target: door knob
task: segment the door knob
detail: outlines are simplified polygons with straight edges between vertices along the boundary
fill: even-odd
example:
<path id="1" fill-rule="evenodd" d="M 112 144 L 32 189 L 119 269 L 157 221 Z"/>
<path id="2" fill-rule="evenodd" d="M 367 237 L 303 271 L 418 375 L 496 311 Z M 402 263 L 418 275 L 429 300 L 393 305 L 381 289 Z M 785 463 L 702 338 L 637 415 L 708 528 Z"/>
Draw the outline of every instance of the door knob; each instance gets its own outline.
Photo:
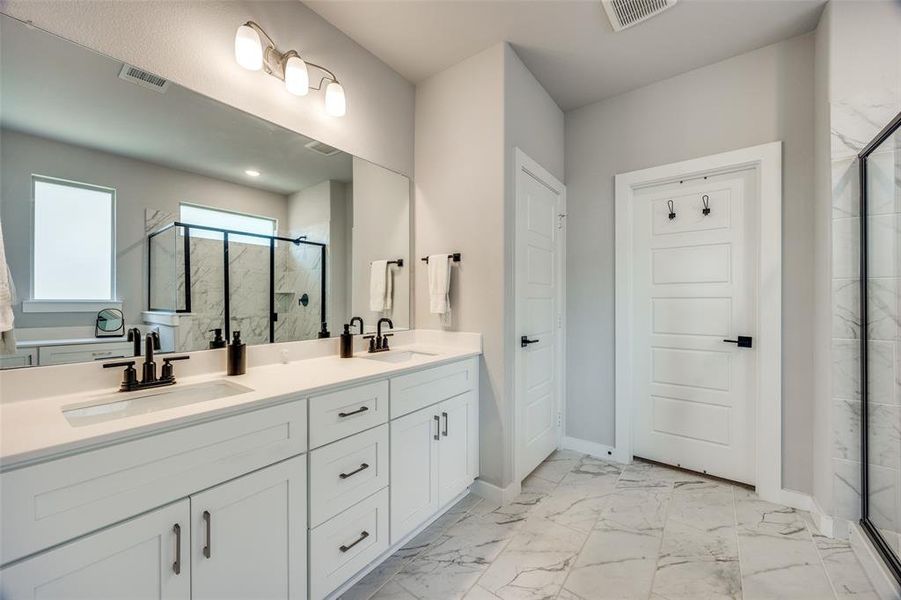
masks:
<path id="1" fill-rule="evenodd" d="M 733 340 L 726 339 L 722 340 L 725 342 L 737 344 L 738 347 L 743 348 L 751 348 L 753 338 L 750 336 L 737 336 L 737 339 Z"/>
<path id="2" fill-rule="evenodd" d="M 526 336 L 521 336 L 521 347 L 525 348 L 526 347 L 531 344 L 537 343 L 541 340 L 535 339 L 536 340 L 531 340 Z"/>

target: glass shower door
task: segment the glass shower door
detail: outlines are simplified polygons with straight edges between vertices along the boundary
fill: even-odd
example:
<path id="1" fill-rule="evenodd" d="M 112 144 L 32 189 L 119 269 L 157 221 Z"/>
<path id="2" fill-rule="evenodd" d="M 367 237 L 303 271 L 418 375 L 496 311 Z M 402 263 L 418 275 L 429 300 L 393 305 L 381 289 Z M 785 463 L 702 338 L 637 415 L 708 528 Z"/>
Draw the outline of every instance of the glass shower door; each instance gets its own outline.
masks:
<path id="1" fill-rule="evenodd" d="M 862 525 L 887 564 L 901 582 L 901 421 L 901 128 L 900 114 L 860 155 L 861 193 L 861 294 L 862 298 L 861 389 L 863 404 Z"/>

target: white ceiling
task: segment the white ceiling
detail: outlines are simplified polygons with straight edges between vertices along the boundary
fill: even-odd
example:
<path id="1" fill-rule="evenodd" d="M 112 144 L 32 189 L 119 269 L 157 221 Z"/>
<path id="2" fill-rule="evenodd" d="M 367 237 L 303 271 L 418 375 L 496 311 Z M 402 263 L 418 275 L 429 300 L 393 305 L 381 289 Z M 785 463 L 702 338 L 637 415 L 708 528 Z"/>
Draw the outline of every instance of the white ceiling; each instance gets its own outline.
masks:
<path id="1" fill-rule="evenodd" d="M 599 0 L 421 0 L 308 0 L 304 3 L 415 84 L 502 40 L 510 42 L 522 60 L 564 111 L 575 108 L 812 30 L 816 25 L 825 0 L 682 0 L 665 12 L 630 29 L 614 33 Z"/>
<path id="2" fill-rule="evenodd" d="M 163 95 L 118 78 L 123 63 L 0 15 L 0 125 L 27 133 L 288 195 L 325 180 L 348 181 L 352 180 L 352 157 L 344 152 L 327 158 L 304 147 L 311 139 L 171 83 Z M 252 168 L 262 172 L 258 178 L 249 178 L 243 171 Z"/>

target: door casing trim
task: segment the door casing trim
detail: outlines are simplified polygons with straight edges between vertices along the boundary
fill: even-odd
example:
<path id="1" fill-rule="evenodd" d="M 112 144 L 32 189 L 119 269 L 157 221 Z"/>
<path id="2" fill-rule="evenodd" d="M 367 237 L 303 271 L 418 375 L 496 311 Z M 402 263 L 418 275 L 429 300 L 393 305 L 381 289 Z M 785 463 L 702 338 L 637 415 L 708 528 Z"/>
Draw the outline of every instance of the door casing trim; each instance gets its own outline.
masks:
<path id="1" fill-rule="evenodd" d="M 782 194 L 782 141 L 760 145 L 616 175 L 615 180 L 615 436 L 614 459 L 628 464 L 633 458 L 633 412 L 635 405 L 631 398 L 633 369 L 632 358 L 634 294 L 632 285 L 633 205 L 634 191 L 641 187 L 752 167 L 757 171 L 759 224 L 758 233 L 757 291 L 758 355 L 755 442 L 755 484 L 759 496 L 766 500 L 778 502 L 782 491 Z"/>

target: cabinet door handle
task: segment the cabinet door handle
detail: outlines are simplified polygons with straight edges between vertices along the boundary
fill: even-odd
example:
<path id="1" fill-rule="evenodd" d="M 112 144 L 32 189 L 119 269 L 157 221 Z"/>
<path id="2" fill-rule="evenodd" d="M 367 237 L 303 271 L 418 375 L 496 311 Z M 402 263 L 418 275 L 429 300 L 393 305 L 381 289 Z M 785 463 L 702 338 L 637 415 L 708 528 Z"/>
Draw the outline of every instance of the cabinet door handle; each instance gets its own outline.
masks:
<path id="1" fill-rule="evenodd" d="M 175 557 L 175 561 L 172 566 L 173 570 L 176 575 L 179 575 L 181 571 L 181 529 L 180 525 L 176 523 L 173 528 L 175 535 L 175 544 L 176 548 Z"/>
<path id="2" fill-rule="evenodd" d="M 442 432 L 442 435 L 446 437 L 448 436 L 448 413 L 446 412 L 442 412 L 442 416 L 444 419 L 444 428 Z"/>
<path id="3" fill-rule="evenodd" d="M 338 416 L 342 418 L 347 417 L 365 412 L 369 410 L 368 406 L 363 406 L 358 409 L 351 412 L 338 412 Z"/>
<path id="4" fill-rule="evenodd" d="M 363 530 L 357 540 L 352 543 L 348 545 L 343 545 L 338 548 L 343 554 L 361 542 L 369 536 L 368 531 Z"/>
<path id="5" fill-rule="evenodd" d="M 342 479 L 346 479 L 370 467 L 367 463 L 361 463 L 360 467 L 348 473 L 340 473 L 339 476 Z"/>
<path id="6" fill-rule="evenodd" d="M 211 558 L 211 515 L 209 511 L 204 511 L 202 515 L 205 522 L 206 536 L 205 541 L 205 545 L 202 550 L 203 554 L 206 558 Z"/>
<path id="7" fill-rule="evenodd" d="M 434 435 L 434 440 L 440 440 L 440 418 L 438 415 L 434 415 L 434 419 L 436 424 L 436 432 Z"/>

